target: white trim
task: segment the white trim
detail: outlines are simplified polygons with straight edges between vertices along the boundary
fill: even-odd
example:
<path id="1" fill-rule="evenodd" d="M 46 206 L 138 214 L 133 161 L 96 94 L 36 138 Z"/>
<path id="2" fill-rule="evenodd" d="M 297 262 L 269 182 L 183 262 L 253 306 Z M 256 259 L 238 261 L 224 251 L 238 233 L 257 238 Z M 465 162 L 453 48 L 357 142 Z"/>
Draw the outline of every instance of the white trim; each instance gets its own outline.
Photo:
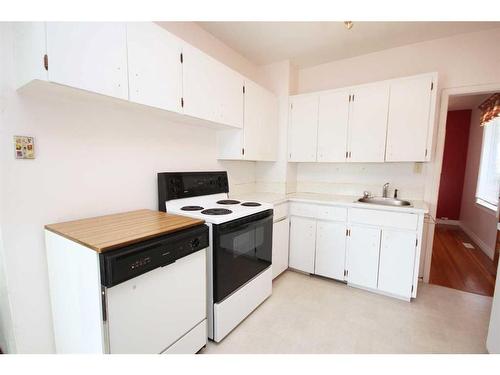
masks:
<path id="1" fill-rule="evenodd" d="M 433 147 L 436 151 L 431 154 L 435 155 L 429 163 L 424 163 L 425 181 L 424 201 L 428 202 L 430 211 L 429 214 L 432 218 L 436 218 L 436 213 L 444 149 L 446 130 L 446 122 L 450 95 L 462 95 L 487 93 L 500 91 L 500 83 L 491 83 L 493 84 L 474 85 L 443 89 L 441 94 L 440 101 L 439 118 L 434 132 L 435 136 Z M 424 265 L 424 282 L 429 282 L 430 269 L 431 265 L 434 233 L 434 226 L 429 225 L 428 239 L 426 253 L 426 259 Z"/>
<path id="2" fill-rule="evenodd" d="M 455 220 L 441 219 L 436 219 L 436 223 L 439 224 L 451 225 L 460 226 L 461 224 L 459 220 Z"/>
<path id="3" fill-rule="evenodd" d="M 478 205 L 492 212 L 492 213 L 496 213 L 497 209 L 497 206 L 494 205 L 487 202 L 482 199 L 476 197 L 476 205 Z"/>
<path id="4" fill-rule="evenodd" d="M 470 237 L 489 258 L 493 260 L 494 256 L 494 253 L 495 249 L 490 247 L 483 241 L 471 230 L 463 224 L 460 224 L 460 228 Z"/>

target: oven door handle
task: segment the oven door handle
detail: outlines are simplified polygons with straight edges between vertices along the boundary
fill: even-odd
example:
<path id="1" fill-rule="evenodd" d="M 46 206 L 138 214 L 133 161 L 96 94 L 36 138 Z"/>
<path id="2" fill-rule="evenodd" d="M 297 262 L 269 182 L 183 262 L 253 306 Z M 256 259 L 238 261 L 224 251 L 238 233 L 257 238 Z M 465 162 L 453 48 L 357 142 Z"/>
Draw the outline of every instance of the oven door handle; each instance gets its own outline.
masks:
<path id="1" fill-rule="evenodd" d="M 254 227 L 258 226 L 262 224 L 273 220 L 273 215 L 261 218 L 254 220 L 246 221 L 237 223 L 239 222 L 221 224 L 217 226 L 223 231 L 227 229 L 231 229 L 235 228 L 242 229 L 249 227 Z"/>

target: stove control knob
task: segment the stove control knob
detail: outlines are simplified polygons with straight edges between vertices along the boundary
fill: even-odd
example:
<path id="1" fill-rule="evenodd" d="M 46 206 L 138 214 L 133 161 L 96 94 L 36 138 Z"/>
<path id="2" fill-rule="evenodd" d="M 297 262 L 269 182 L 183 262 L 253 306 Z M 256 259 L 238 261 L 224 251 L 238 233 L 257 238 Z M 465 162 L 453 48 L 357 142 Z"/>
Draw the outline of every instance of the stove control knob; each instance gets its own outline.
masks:
<path id="1" fill-rule="evenodd" d="M 196 249 L 199 246 L 200 242 L 198 238 L 196 238 L 192 240 L 190 244 L 192 249 Z"/>

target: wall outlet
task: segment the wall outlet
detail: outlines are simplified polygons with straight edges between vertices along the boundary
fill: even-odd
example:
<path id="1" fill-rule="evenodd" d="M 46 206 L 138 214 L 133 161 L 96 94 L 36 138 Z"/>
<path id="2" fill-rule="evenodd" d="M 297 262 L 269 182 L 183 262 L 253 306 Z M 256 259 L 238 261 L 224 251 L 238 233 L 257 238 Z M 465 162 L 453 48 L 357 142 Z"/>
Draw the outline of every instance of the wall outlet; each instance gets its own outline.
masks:
<path id="1" fill-rule="evenodd" d="M 414 173 L 419 174 L 421 174 L 422 170 L 423 163 L 421 162 L 418 162 L 414 163 Z"/>

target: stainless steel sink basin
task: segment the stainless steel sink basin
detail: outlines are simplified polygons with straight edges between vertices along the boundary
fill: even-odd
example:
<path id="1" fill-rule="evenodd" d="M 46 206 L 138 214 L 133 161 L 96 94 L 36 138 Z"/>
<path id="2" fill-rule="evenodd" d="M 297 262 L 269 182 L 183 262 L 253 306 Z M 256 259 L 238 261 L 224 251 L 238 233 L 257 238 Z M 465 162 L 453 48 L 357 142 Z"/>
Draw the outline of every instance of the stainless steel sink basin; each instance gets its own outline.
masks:
<path id="1" fill-rule="evenodd" d="M 411 202 L 408 201 L 395 198 L 373 197 L 364 197 L 359 199 L 358 198 L 358 202 L 373 204 L 389 206 L 411 207 Z"/>

